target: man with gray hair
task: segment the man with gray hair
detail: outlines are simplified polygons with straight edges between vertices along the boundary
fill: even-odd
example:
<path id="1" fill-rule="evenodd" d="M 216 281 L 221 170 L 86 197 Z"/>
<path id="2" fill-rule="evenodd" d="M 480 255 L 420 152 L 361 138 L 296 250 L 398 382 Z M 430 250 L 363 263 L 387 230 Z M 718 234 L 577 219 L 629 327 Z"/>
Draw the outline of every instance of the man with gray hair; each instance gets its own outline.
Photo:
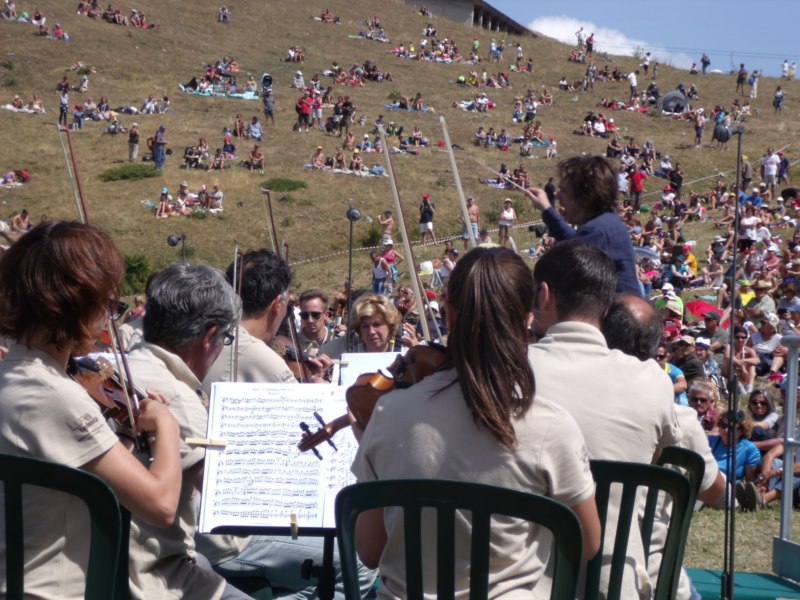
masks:
<path id="1" fill-rule="evenodd" d="M 644 361 L 653 359 L 660 345 L 660 318 L 652 304 L 641 297 L 623 294 L 616 297 L 602 324 L 601 328 L 609 346 Z M 675 409 L 682 436 L 679 446 L 690 449 L 700 454 L 705 463 L 705 469 L 698 496 L 699 502 L 715 506 L 721 501 L 724 490 L 725 480 L 711 451 L 706 433 L 698 421 L 695 410 L 687 406 L 676 405 Z M 663 493 L 659 497 L 648 559 L 648 570 L 652 580 L 656 581 L 666 540 L 667 526 L 670 519 L 672 502 Z M 686 571 L 682 569 L 675 599 L 686 600 L 692 597 L 692 587 Z M 697 382 L 690 390 L 690 396 L 695 389 L 709 384 Z M 706 394 L 713 393 L 708 386 Z"/>
<path id="2" fill-rule="evenodd" d="M 208 397 L 202 392 L 201 381 L 225 345 L 230 344 L 241 312 L 239 300 L 221 272 L 207 265 L 175 264 L 152 277 L 148 285 L 146 311 L 143 323 L 144 339 L 132 348 L 129 359 L 133 381 L 140 388 L 159 391 L 168 399 L 170 408 L 180 425 L 183 480 L 180 501 L 175 521 L 170 528 L 158 528 L 133 517 L 130 532 L 130 578 L 131 598 L 138 600 L 165 597 L 174 594 L 186 598 L 230 599 L 248 598 L 212 570 L 207 560 L 196 552 L 193 537 L 197 527 L 205 449 L 188 447 L 183 440 L 188 437 L 206 437 Z"/>

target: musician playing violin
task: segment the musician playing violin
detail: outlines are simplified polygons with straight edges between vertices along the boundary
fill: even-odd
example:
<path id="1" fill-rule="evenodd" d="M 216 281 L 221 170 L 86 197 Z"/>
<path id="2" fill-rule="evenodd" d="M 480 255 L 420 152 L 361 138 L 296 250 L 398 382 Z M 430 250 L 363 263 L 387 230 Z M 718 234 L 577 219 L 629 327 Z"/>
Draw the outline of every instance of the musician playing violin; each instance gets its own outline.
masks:
<path id="1" fill-rule="evenodd" d="M 321 346 L 333 339 L 333 333 L 326 325 L 328 309 L 328 296 L 320 289 L 310 289 L 301 293 L 299 297 L 299 314 L 301 321 L 299 333 L 301 349 L 312 356 L 316 356 Z"/>
<path id="2" fill-rule="evenodd" d="M 393 351 L 395 335 L 401 322 L 400 312 L 386 297 L 375 294 L 368 293 L 361 296 L 353 303 L 349 323 L 350 335 L 357 334 L 358 343 L 353 346 L 352 352 L 386 352 Z M 348 352 L 348 335 L 336 339 L 322 346 L 321 351 L 333 359 L 340 358 L 342 354 Z"/>
<path id="3" fill-rule="evenodd" d="M 292 276 L 290 268 L 280 256 L 267 249 L 246 252 L 239 262 L 236 272 L 242 272 L 240 289 L 243 308 L 243 316 L 239 329 L 237 382 L 299 384 L 284 360 L 267 345 L 275 335 L 287 312 L 288 289 Z M 309 580 L 301 579 L 301 566 L 304 560 L 312 558 L 315 564 L 322 564 L 323 554 L 322 538 L 303 537 L 295 540 L 288 537 L 255 536 L 248 538 L 217 535 L 196 535 L 198 547 L 220 573 L 233 572 L 269 579 L 272 587 L 294 592 L 293 598 L 316 597 L 316 590 Z M 222 352 L 204 379 L 204 389 L 209 392 L 214 381 L 231 381 L 231 352 L 238 347 L 234 344 Z M 364 568 L 361 576 L 363 593 L 367 594 L 375 578 L 374 571 Z M 320 373 L 331 364 L 327 357 L 319 356 L 311 360 L 313 372 Z M 227 279 L 236 286 L 240 286 L 234 275 L 234 263 L 227 269 Z M 343 600 L 343 589 L 337 588 L 336 599 Z M 314 375 L 314 382 L 327 383 L 319 375 Z M 339 563 L 336 559 L 337 580 L 341 581 Z"/>
<path id="4" fill-rule="evenodd" d="M 226 344 L 230 344 L 241 311 L 239 300 L 221 272 L 207 265 L 182 263 L 167 267 L 151 279 L 148 285 L 146 307 L 143 323 L 143 340 L 132 347 L 128 361 L 136 384 L 157 388 L 164 393 L 180 426 L 181 492 L 176 521 L 169 528 L 155 528 L 134 517 L 131 523 L 130 558 L 131 594 L 134 600 L 173 597 L 219 599 L 243 599 L 248 597 L 226 583 L 224 579 L 213 571 L 205 558 L 195 550 L 193 538 L 197 526 L 205 449 L 189 447 L 183 440 L 187 437 L 205 437 L 207 430 L 207 399 L 201 389 L 201 380 Z"/>
<path id="5" fill-rule="evenodd" d="M 243 315 L 237 332 L 238 342 L 222 353 L 212 366 L 203 381 L 204 390 L 209 394 L 212 383 L 218 381 L 233 381 L 272 383 L 295 383 L 296 378 L 284 359 L 269 346 L 286 317 L 289 297 L 288 289 L 292 278 L 292 271 L 281 257 L 267 249 L 247 251 L 240 260 L 236 270 L 233 263 L 227 268 L 226 277 L 235 290 L 240 287 Z M 320 356 L 307 362 L 310 383 L 328 383 L 321 375 L 332 365 L 326 357 Z M 237 376 L 233 378 L 231 370 L 232 362 L 231 355 L 238 347 Z M 242 274 L 241 283 L 234 279 L 234 272 Z"/>
<path id="6" fill-rule="evenodd" d="M 599 548 L 600 528 L 594 497 L 594 488 L 583 438 L 572 416 L 549 400 L 535 395 L 534 375 L 527 359 L 528 329 L 532 322 L 533 288 L 532 273 L 517 254 L 508 249 L 478 247 L 459 260 L 449 281 L 445 315 L 450 332 L 444 365 L 408 389 L 396 389 L 381 397 L 364 432 L 352 469 L 359 481 L 388 479 L 431 478 L 477 482 L 548 495 L 574 508 L 584 530 L 584 554 L 589 559 Z M 550 538 L 542 528 L 515 520 L 493 521 L 488 581 L 494 596 L 549 598 L 550 587 L 546 571 Z M 356 527 L 356 545 L 361 558 L 367 566 L 380 566 L 382 598 L 406 598 L 402 515 L 396 507 L 361 513 Z M 469 595 L 470 524 L 468 518 L 456 518 L 456 538 L 465 541 L 456 545 L 456 596 Z M 435 516 L 423 513 L 423 565 L 436 565 Z M 426 577 L 424 594 L 436 595 L 436 580 Z"/>
<path id="7" fill-rule="evenodd" d="M 137 427 L 150 433 L 153 461 L 149 471 L 130 453 L 107 424 L 98 405 L 81 386 L 65 373 L 69 357 L 87 354 L 109 319 L 121 317 L 117 300 L 124 269 L 123 255 L 108 236 L 93 227 L 79 223 L 52 221 L 37 225 L 0 257 L 0 335 L 13 340 L 7 358 L 0 362 L 0 452 L 46 459 L 91 472 L 105 480 L 136 518 L 157 528 L 170 526 L 176 517 L 180 488 L 179 429 L 162 396 L 152 392 L 142 403 Z M 70 496 L 37 488 L 23 489 L 23 512 L 25 543 L 25 597 L 83 600 L 90 538 L 89 515 Z M 0 581 L 6 565 L 5 542 L 0 540 Z"/>

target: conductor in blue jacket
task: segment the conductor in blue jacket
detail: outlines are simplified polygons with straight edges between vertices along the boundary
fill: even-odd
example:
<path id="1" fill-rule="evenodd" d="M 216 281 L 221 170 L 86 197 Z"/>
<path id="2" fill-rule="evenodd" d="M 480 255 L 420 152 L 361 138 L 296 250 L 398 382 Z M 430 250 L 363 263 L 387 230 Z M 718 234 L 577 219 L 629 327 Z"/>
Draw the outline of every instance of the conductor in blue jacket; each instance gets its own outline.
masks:
<path id="1" fill-rule="evenodd" d="M 563 161 L 558 166 L 559 180 L 556 198 L 562 208 L 563 216 L 553 207 L 544 189 L 532 188 L 526 192 L 535 207 L 542 211 L 542 218 L 552 236 L 559 241 L 575 238 L 580 238 L 596 245 L 606 251 L 615 261 L 617 279 L 616 292 L 642 295 L 642 288 L 637 277 L 635 261 L 631 240 L 627 228 L 618 215 L 617 208 L 618 187 L 615 168 L 602 156 L 577 156 Z"/>

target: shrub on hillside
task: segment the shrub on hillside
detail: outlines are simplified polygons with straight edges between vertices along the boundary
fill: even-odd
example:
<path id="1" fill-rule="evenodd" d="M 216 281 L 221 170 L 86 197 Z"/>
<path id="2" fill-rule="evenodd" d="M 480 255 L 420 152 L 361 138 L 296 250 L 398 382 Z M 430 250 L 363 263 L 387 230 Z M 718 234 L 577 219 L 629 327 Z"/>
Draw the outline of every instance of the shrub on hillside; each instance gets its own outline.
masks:
<path id="1" fill-rule="evenodd" d="M 307 188 L 307 184 L 305 181 L 286 178 L 272 178 L 265 181 L 262 185 L 263 188 L 273 191 L 282 191 L 289 192 Z"/>
<path id="2" fill-rule="evenodd" d="M 158 176 L 160 172 L 155 169 L 151 164 L 126 164 L 106 170 L 99 174 L 99 179 L 104 182 L 124 180 L 136 180 L 154 177 Z"/>
<path id="3" fill-rule="evenodd" d="M 379 246 L 382 235 L 382 228 L 377 222 L 372 222 L 366 233 L 361 239 L 361 247 L 367 248 Z"/>
<path id="4" fill-rule="evenodd" d="M 147 281 L 152 274 L 153 270 L 146 256 L 142 254 L 127 254 L 124 256 L 125 268 L 125 279 L 123 283 L 122 290 L 123 295 L 128 296 L 140 293 L 144 293 Z"/>

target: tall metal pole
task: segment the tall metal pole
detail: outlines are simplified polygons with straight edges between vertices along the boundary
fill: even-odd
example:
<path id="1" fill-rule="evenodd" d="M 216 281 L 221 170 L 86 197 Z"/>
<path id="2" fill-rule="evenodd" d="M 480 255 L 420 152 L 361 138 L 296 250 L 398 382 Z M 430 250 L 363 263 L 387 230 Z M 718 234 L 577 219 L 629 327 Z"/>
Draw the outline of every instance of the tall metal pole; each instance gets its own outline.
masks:
<path id="1" fill-rule="evenodd" d="M 725 500 L 725 532 L 723 566 L 721 576 L 721 600 L 732 600 L 734 596 L 735 552 L 735 526 L 736 516 L 735 495 L 731 493 L 735 484 L 736 445 L 738 440 L 738 424 L 744 417 L 738 409 L 738 382 L 735 374 L 734 363 L 735 339 L 734 335 L 733 318 L 737 298 L 736 275 L 738 268 L 738 249 L 741 209 L 739 199 L 742 162 L 742 139 L 745 129 L 740 125 L 730 131 L 738 137 L 737 152 L 736 183 L 732 259 L 728 287 L 731 306 L 729 332 L 728 382 L 729 392 L 727 412 L 725 418 L 728 429 L 728 437 Z"/>
<path id="2" fill-rule="evenodd" d="M 352 333 L 349 328 L 350 315 L 352 299 L 352 275 L 353 251 L 354 223 L 361 219 L 361 213 L 357 207 L 351 205 L 346 214 L 348 220 L 350 225 L 349 230 L 348 284 L 347 295 L 347 307 L 345 317 L 348 323 L 347 336 L 347 352 L 354 352 L 354 339 Z"/>

